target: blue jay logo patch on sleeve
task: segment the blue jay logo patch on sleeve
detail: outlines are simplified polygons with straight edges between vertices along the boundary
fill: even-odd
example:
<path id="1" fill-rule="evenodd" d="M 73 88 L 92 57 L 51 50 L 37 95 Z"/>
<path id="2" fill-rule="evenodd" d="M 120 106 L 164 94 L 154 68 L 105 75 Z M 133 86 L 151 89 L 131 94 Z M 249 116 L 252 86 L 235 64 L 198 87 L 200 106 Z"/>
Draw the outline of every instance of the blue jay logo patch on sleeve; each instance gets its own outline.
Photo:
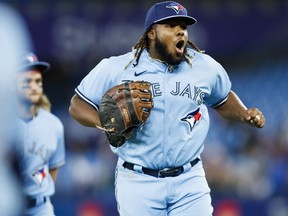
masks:
<path id="1" fill-rule="evenodd" d="M 190 112 L 183 118 L 181 118 L 181 121 L 185 122 L 189 124 L 190 132 L 191 132 L 197 122 L 201 119 L 202 115 L 200 111 L 200 108 L 198 108 L 194 111 Z"/>

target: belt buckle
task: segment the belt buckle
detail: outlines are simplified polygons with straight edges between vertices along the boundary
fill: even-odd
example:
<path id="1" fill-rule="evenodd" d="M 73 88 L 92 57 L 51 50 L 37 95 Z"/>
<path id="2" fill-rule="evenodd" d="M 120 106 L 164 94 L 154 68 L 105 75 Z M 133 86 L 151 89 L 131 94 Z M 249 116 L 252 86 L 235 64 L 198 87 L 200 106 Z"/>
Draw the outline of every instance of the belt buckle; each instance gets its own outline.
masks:
<path id="1" fill-rule="evenodd" d="M 169 177 L 173 177 L 178 175 L 182 173 L 179 173 L 180 169 L 181 168 L 172 168 L 174 169 L 164 168 L 166 169 L 159 170 L 158 173 L 158 177 L 160 178 Z"/>

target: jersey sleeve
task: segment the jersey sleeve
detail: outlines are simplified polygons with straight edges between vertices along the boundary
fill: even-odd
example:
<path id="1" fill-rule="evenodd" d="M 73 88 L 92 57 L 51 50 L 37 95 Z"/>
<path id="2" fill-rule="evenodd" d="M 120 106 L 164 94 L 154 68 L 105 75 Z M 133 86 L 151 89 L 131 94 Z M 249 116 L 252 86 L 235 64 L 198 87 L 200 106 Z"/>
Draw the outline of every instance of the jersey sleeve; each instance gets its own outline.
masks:
<path id="1" fill-rule="evenodd" d="M 65 151 L 64 134 L 64 128 L 63 124 L 62 124 L 59 119 L 58 125 L 59 126 L 54 128 L 58 130 L 56 131 L 57 135 L 57 146 L 54 152 L 53 152 L 51 157 L 49 161 L 49 169 L 58 168 L 64 165 L 65 163 Z"/>
<path id="2" fill-rule="evenodd" d="M 96 109 L 98 110 L 98 109 L 101 99 L 105 92 L 104 91 L 109 87 L 107 87 L 111 82 L 110 71 L 107 70 L 112 70 L 108 67 L 109 63 L 109 59 L 103 59 L 99 64 L 86 75 L 80 83 L 75 90 L 76 94 L 82 98 L 85 101 L 91 105 Z"/>
<path id="3" fill-rule="evenodd" d="M 205 102 L 206 102 L 208 106 L 215 108 L 219 106 L 224 103 L 227 99 L 229 93 L 231 89 L 231 82 L 229 77 L 226 71 L 225 70 L 218 62 L 214 61 L 213 64 L 214 65 L 216 74 L 215 81 L 212 86 L 210 94 L 205 98 Z"/>

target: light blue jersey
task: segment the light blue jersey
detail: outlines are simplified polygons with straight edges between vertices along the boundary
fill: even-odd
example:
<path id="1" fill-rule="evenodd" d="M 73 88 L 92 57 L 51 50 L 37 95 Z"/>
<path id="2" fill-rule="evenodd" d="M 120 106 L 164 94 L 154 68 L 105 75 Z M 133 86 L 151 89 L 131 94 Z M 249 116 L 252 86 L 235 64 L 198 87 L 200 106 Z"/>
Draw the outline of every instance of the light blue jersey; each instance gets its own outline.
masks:
<path id="1" fill-rule="evenodd" d="M 23 176 L 23 186 L 25 195 L 31 199 L 41 199 L 46 197 L 49 205 L 50 201 L 49 197 L 55 193 L 55 184 L 49 172 L 49 169 L 58 168 L 65 164 L 64 130 L 63 125 L 59 118 L 47 111 L 39 107 L 38 115 L 28 122 L 25 122 L 19 118 L 19 124 L 23 136 L 18 138 L 23 141 L 19 143 L 16 150 L 19 155 L 21 172 Z M 35 215 L 40 215 L 41 212 L 32 209 L 31 212 L 35 212 Z M 46 209 L 45 205 L 41 205 Z"/>
<path id="2" fill-rule="evenodd" d="M 208 107 L 216 107 L 224 103 L 227 99 L 231 89 L 231 82 L 226 72 L 221 65 L 208 55 L 196 51 L 198 47 L 185 40 L 189 38 L 186 26 L 196 24 L 196 19 L 188 15 L 187 10 L 179 3 L 172 1 L 163 1 L 153 5 L 148 11 L 145 18 L 145 32 L 136 44 L 133 51 L 126 54 L 102 60 L 81 82 L 75 90 L 77 95 L 97 110 L 106 91 L 113 87 L 128 81 L 145 81 L 150 82 L 154 106 L 146 123 L 133 132 L 132 136 L 121 146 L 117 148 L 111 146 L 112 151 L 119 156 L 115 174 L 115 194 L 119 215 L 124 216 L 212 216 L 213 210 L 209 188 L 200 156 L 204 148 L 204 144 L 209 128 L 209 120 Z M 75 103 L 72 108 L 76 106 L 76 115 L 84 118 L 91 125 L 95 120 L 90 122 L 87 116 L 94 116 L 94 112 L 83 115 L 80 110 L 83 105 L 78 99 L 72 98 Z M 159 59 L 153 59 L 144 47 L 148 47 L 152 56 Z M 196 49 L 185 49 L 190 45 Z M 160 61 L 159 58 L 164 60 L 167 62 Z"/>
<path id="3" fill-rule="evenodd" d="M 200 156 L 209 127 L 209 118 L 207 106 L 213 107 L 219 105 L 225 101 L 231 88 L 231 83 L 227 74 L 220 64 L 207 55 L 188 48 L 191 57 L 192 55 L 191 66 L 185 61 L 174 67 L 168 65 L 158 60 L 151 59 L 147 51 L 143 52 L 138 65 L 134 68 L 133 61 L 125 70 L 125 68 L 134 56 L 134 51 L 124 55 L 102 60 L 82 81 L 76 89 L 76 93 L 83 99 L 97 109 L 100 103 L 101 98 L 108 89 L 121 83 L 127 80 L 144 80 L 152 83 L 151 89 L 153 96 L 154 106 L 146 124 L 138 131 L 122 146 L 118 148 L 111 147 L 114 152 L 124 161 L 128 161 L 135 164 L 153 169 L 162 169 L 168 167 L 176 167 L 181 166 Z"/>

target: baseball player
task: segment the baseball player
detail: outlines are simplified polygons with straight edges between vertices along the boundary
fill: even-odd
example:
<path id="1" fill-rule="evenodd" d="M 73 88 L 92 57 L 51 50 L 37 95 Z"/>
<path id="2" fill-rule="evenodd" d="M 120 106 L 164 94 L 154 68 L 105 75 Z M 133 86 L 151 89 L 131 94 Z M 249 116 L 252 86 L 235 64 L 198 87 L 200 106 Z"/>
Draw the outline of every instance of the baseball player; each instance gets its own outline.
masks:
<path id="1" fill-rule="evenodd" d="M 51 66 L 47 63 L 38 60 L 35 54 L 31 53 L 25 53 L 22 60 L 22 66 L 17 73 L 15 82 L 16 108 L 18 119 L 17 125 L 21 130 L 22 134 L 19 138 L 19 143 L 16 149 L 20 162 L 20 167 L 23 180 L 23 190 L 26 197 L 26 206 L 25 215 L 50 216 L 54 215 L 53 207 L 49 198 L 55 193 L 55 183 L 59 167 L 63 166 L 65 162 L 64 133 L 63 125 L 59 118 L 50 112 L 51 105 L 43 90 L 42 74 L 46 72 Z"/>
<path id="2" fill-rule="evenodd" d="M 211 203 L 210 190 L 205 177 L 201 156 L 204 147 L 204 143 L 209 127 L 209 117 L 207 107 L 213 107 L 223 118 L 247 123 L 252 126 L 263 128 L 266 119 L 258 108 L 247 108 L 231 89 L 231 82 L 226 72 L 221 65 L 212 58 L 199 50 L 188 38 L 187 27 L 196 23 L 195 19 L 187 14 L 187 10 L 177 2 L 167 1 L 154 4 L 146 14 L 145 31 L 131 52 L 122 55 L 104 59 L 84 78 L 76 89 L 76 94 L 72 97 L 69 112 L 77 121 L 86 126 L 95 127 L 102 127 L 97 110 L 102 96 L 110 88 L 128 80 L 144 80 L 152 83 L 151 88 L 154 106 L 145 125 L 138 130 L 119 148 L 111 147 L 112 151 L 116 153 L 119 157 L 116 169 L 115 192 L 119 214 L 123 216 L 147 215 L 154 216 L 205 216 L 212 215 L 213 209 Z"/>

